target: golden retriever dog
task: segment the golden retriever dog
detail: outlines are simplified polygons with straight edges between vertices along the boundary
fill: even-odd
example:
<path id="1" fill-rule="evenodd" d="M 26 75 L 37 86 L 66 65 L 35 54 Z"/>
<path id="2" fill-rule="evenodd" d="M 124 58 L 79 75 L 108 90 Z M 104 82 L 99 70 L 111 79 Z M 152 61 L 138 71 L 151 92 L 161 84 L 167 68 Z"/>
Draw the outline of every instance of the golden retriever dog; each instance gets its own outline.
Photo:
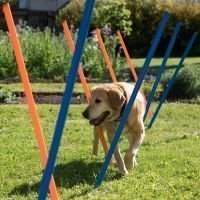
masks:
<path id="1" fill-rule="evenodd" d="M 82 114 L 87 119 L 89 119 L 89 124 L 96 126 L 100 125 L 106 129 L 109 142 L 112 143 L 113 139 L 121 118 L 123 114 L 125 107 L 129 100 L 134 88 L 134 86 L 130 84 L 122 82 L 117 83 L 109 84 L 104 84 L 99 86 L 93 87 L 91 93 L 91 98 L 88 106 Z M 129 146 L 123 159 L 120 151 L 119 144 L 117 146 L 114 152 L 114 156 L 117 165 L 121 174 L 126 175 L 136 164 L 136 155 L 138 151 L 139 147 L 143 140 L 145 134 L 145 130 L 143 122 L 143 118 L 145 110 L 145 103 L 143 95 L 139 92 L 133 105 L 127 121 L 123 131 L 123 134 L 127 136 L 129 142 Z M 98 147 L 98 137 L 96 131 L 94 131 L 93 153 L 97 155 Z"/>

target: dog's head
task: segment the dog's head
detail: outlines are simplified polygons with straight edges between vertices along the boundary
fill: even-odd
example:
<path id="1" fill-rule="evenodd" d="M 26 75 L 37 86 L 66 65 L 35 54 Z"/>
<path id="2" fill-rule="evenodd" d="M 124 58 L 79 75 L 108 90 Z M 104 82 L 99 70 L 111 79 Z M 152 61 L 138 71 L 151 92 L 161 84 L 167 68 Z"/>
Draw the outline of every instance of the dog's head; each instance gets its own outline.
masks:
<path id="1" fill-rule="evenodd" d="M 111 121 L 116 119 L 119 115 L 122 108 L 125 102 L 126 98 L 125 98 L 123 90 L 118 86 L 114 84 L 106 84 L 92 88 L 91 94 L 91 98 L 88 106 L 83 113 L 82 113 L 85 118 L 89 119 L 90 124 L 95 125 L 95 126 L 99 125 L 106 120 L 107 120 Z"/>

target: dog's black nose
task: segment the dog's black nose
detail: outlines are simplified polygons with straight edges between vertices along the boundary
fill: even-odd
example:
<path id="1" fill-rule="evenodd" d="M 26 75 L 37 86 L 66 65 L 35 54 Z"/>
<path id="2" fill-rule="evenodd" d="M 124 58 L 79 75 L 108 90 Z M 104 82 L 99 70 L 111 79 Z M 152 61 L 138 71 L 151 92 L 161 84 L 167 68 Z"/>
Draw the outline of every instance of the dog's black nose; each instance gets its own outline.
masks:
<path id="1" fill-rule="evenodd" d="M 89 113 L 87 109 L 82 113 L 83 117 L 86 117 L 84 118 L 89 119 Z"/>

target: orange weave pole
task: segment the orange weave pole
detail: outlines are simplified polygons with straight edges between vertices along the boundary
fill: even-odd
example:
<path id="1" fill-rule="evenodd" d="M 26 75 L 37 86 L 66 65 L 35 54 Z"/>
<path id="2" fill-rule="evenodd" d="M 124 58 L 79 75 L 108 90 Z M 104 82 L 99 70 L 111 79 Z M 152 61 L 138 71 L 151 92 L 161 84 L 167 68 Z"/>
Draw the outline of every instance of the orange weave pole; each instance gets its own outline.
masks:
<path id="1" fill-rule="evenodd" d="M 30 117 L 31 117 L 34 128 L 34 130 L 38 145 L 41 156 L 42 163 L 44 168 L 45 168 L 48 155 L 43 136 L 36 108 L 32 93 L 28 76 L 26 69 L 24 60 L 22 52 L 19 41 L 17 36 L 17 32 L 15 27 L 12 15 L 10 8 L 9 3 L 7 3 L 3 5 L 3 10 L 8 28 L 9 30 L 11 42 L 13 47 L 18 67 L 22 81 L 24 88 L 24 89 L 29 107 Z M 55 200 L 59 200 L 58 196 L 55 183 L 54 178 L 52 177 L 49 188 L 50 190 L 51 199 Z"/>
<path id="2" fill-rule="evenodd" d="M 134 78 L 135 82 L 137 82 L 138 78 L 135 70 L 130 57 L 125 44 L 123 40 L 122 36 L 119 30 L 118 29 L 117 33 L 120 43 L 122 47 L 127 61 L 128 67 L 129 67 Z M 151 116 L 152 118 L 153 114 L 152 112 L 149 108 L 149 113 L 148 111 L 149 116 Z M 145 100 L 146 105 L 147 103 L 147 101 L 145 96 L 142 90 L 141 91 L 143 96 Z"/>
<path id="3" fill-rule="evenodd" d="M 124 42 L 121 34 L 120 31 L 117 31 L 117 34 L 121 45 L 123 49 L 124 53 L 125 54 L 128 66 L 130 69 L 134 78 L 135 82 L 137 82 L 138 78 L 135 70 L 129 55 Z"/>
<path id="4" fill-rule="evenodd" d="M 74 53 L 75 48 L 70 32 L 68 25 L 66 21 L 66 20 L 62 22 L 62 24 L 66 38 L 68 42 L 68 44 L 72 53 Z M 91 96 L 89 88 L 87 83 L 81 66 L 79 66 L 78 73 L 82 84 L 87 98 L 88 103 L 89 102 L 90 96 Z M 105 138 L 104 137 L 103 132 L 100 126 L 97 126 L 96 129 L 101 142 L 105 153 L 106 154 L 108 153 L 108 149 Z"/>
<path id="5" fill-rule="evenodd" d="M 112 79 L 113 82 L 117 82 L 117 80 L 111 64 L 111 62 L 109 58 L 108 54 L 105 48 L 105 46 L 102 39 L 100 32 L 100 30 L 98 29 L 96 29 L 96 33 L 100 47 L 104 57 L 105 61 L 107 65 L 108 70 L 109 68 L 110 75 Z"/>

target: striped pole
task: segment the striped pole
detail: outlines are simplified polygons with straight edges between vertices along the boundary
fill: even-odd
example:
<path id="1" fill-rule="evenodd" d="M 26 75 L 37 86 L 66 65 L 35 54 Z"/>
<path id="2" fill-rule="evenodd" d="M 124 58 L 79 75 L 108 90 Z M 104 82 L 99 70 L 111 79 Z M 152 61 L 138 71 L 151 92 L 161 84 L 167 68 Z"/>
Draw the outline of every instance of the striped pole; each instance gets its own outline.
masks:
<path id="1" fill-rule="evenodd" d="M 180 61 L 173 75 L 168 84 L 168 85 L 163 94 L 159 104 L 152 118 L 148 127 L 149 128 L 151 128 L 158 114 L 160 109 L 162 106 L 162 105 L 167 97 L 168 94 L 171 88 L 178 73 L 183 64 L 184 61 L 189 52 L 192 47 L 192 46 L 194 43 L 198 33 L 196 31 L 191 38 L 189 42 L 187 47 L 186 48 Z"/>
<path id="2" fill-rule="evenodd" d="M 50 179 L 53 173 L 56 160 L 63 131 L 69 108 L 71 101 L 72 94 L 78 72 L 78 69 L 81 58 L 83 51 L 84 44 L 88 34 L 91 19 L 93 8 L 94 8 L 95 0 L 87 0 L 86 3 L 84 12 L 78 36 L 78 38 L 74 55 L 72 61 L 71 66 L 68 77 L 66 81 L 66 86 L 63 97 L 60 109 L 53 138 L 52 143 L 50 148 L 49 157 L 40 187 L 39 195 L 38 199 L 41 200 L 45 200 L 47 195 Z"/>
<path id="3" fill-rule="evenodd" d="M 144 114 L 143 121 L 145 121 L 146 120 L 147 114 L 150 108 L 151 102 L 152 104 L 153 97 L 155 93 L 160 80 L 162 74 L 166 66 L 167 61 L 169 57 L 175 42 L 177 36 L 180 29 L 180 23 L 177 23 L 172 37 L 169 44 L 167 49 L 161 66 L 159 70 L 155 81 L 151 91 L 148 97 L 148 101 L 146 107 L 145 116 Z"/>
<path id="4" fill-rule="evenodd" d="M 95 186 L 96 187 L 100 186 L 102 182 L 108 167 L 109 163 L 111 159 L 117 144 L 119 140 L 124 127 L 135 99 L 143 81 L 145 75 L 150 63 L 153 56 L 160 40 L 163 32 L 168 20 L 169 16 L 169 14 L 165 12 L 163 16 L 162 20 L 160 24 L 155 37 L 148 54 L 142 70 L 130 99 L 124 111 L 124 113 L 121 120 L 117 130 L 115 134 L 115 136 L 112 142 L 111 146 L 107 155 L 105 161 L 99 174 L 96 181 Z"/>

